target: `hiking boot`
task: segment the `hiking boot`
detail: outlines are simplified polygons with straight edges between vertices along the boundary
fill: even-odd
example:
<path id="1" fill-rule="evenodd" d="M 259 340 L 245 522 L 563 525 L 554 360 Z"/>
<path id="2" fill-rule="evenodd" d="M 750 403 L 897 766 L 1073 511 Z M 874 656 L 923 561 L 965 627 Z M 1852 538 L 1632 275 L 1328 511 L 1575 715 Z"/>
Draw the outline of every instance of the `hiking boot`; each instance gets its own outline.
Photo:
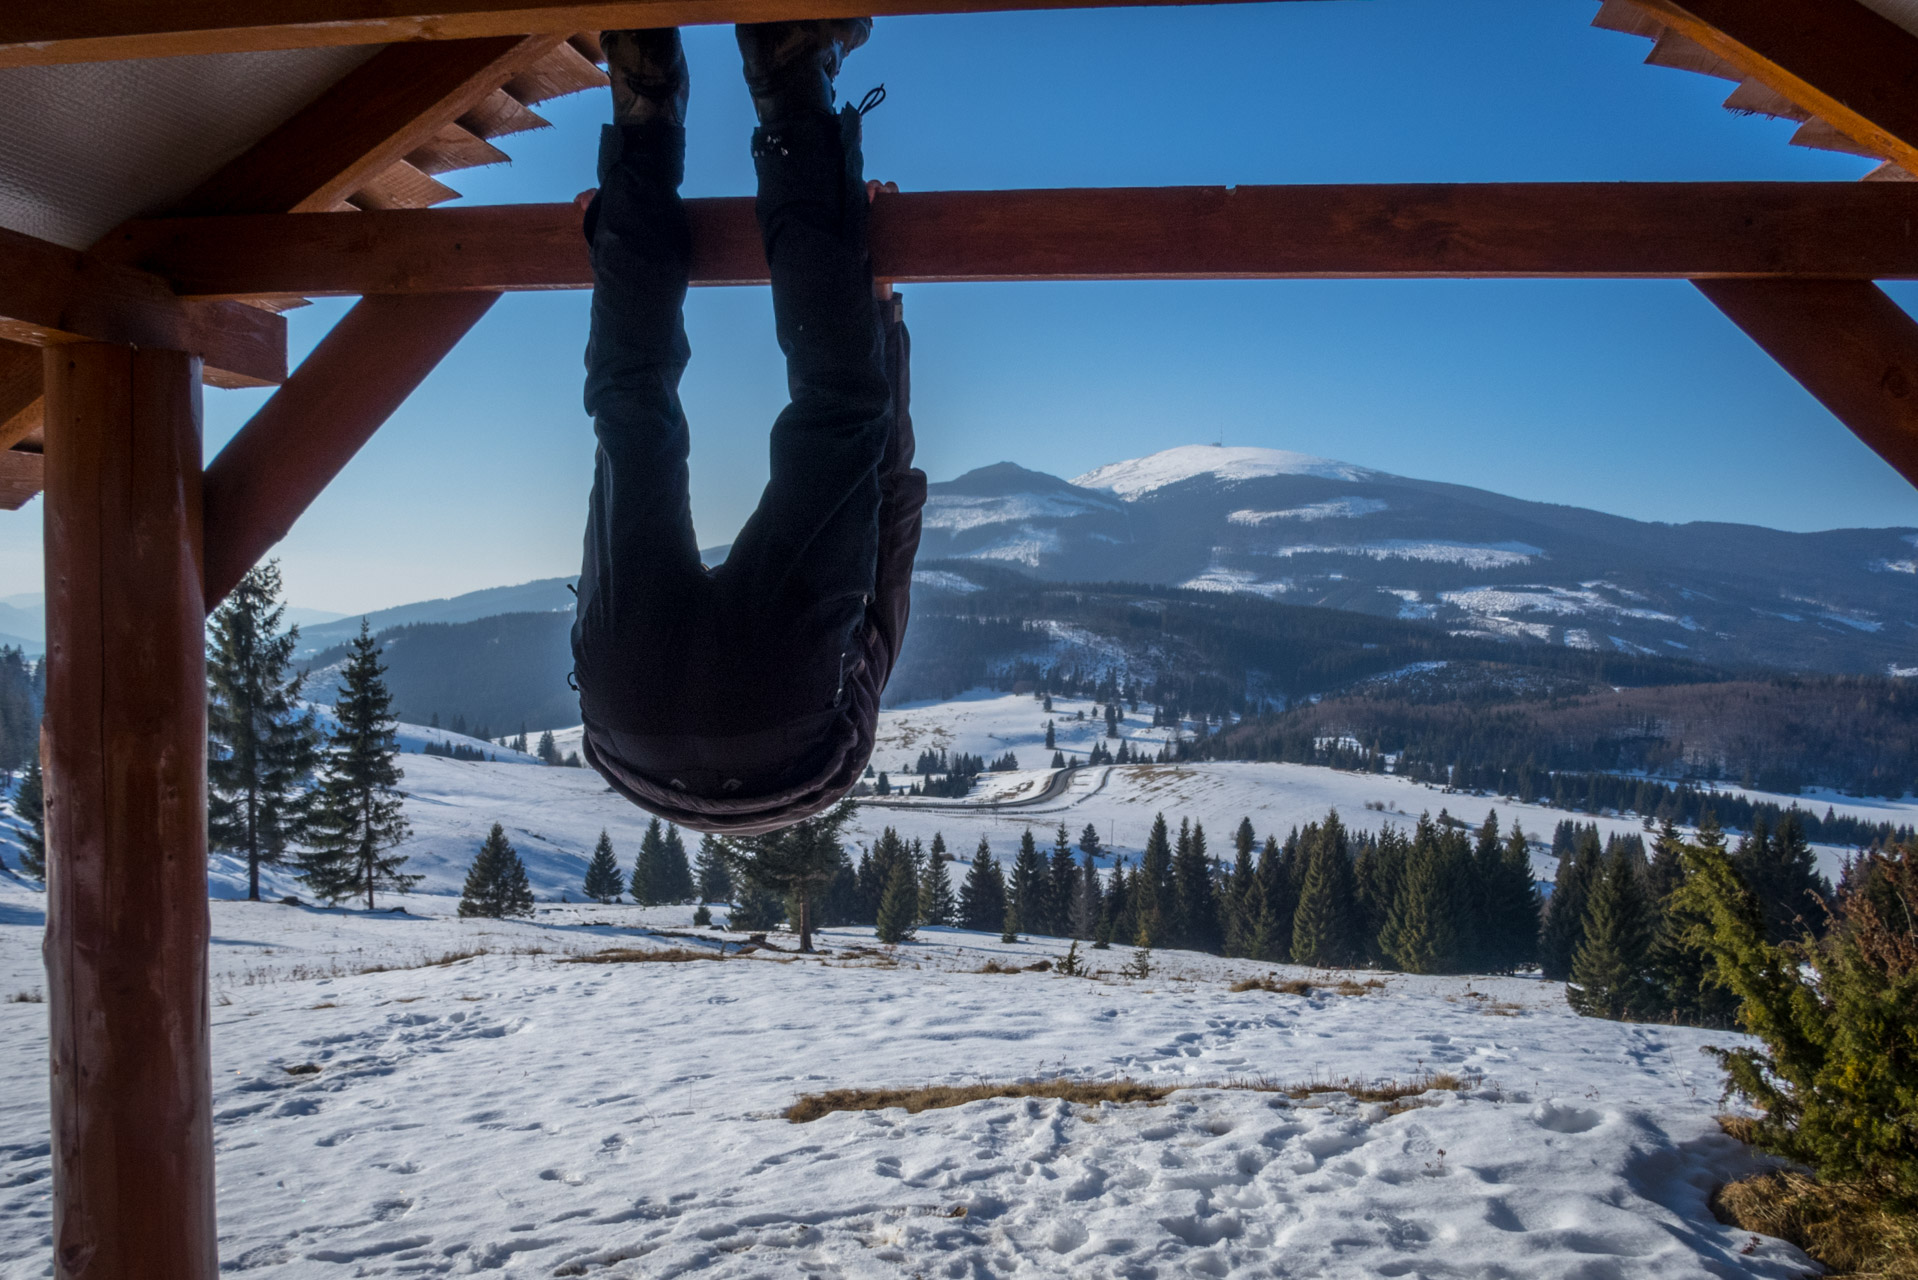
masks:
<path id="1" fill-rule="evenodd" d="M 835 98 L 833 82 L 846 55 L 863 44 L 870 35 L 872 19 L 863 18 L 740 24 L 735 29 L 742 56 L 744 73 L 760 125 L 787 124 L 809 115 L 831 115 Z"/>
<path id="2" fill-rule="evenodd" d="M 684 126 L 689 93 L 689 73 L 677 27 L 605 31 L 600 36 L 613 96 L 613 124 L 623 126 L 636 126 L 658 121 L 674 126 Z"/>

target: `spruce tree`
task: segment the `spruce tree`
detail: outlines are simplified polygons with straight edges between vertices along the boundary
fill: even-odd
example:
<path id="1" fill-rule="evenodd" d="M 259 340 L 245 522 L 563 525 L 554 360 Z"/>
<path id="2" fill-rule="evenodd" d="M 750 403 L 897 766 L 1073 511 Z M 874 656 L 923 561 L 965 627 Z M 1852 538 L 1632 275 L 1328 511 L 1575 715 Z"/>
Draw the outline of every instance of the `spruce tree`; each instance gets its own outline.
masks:
<path id="1" fill-rule="evenodd" d="M 649 821 L 631 872 L 629 891 L 635 903 L 646 906 L 657 905 L 665 901 L 664 892 L 666 886 L 664 825 L 656 816 Z"/>
<path id="2" fill-rule="evenodd" d="M 1144 946 L 1162 945 L 1168 933 L 1168 916 L 1174 908 L 1171 884 L 1173 854 L 1171 838 L 1163 813 L 1158 813 L 1150 830 L 1140 865 L 1128 886 L 1127 905 L 1133 926 L 1132 937 L 1145 937 Z"/>
<path id="3" fill-rule="evenodd" d="M 1583 941 L 1584 918 L 1590 889 L 1603 854 L 1596 827 L 1579 827 L 1576 842 L 1561 855 L 1552 893 L 1547 902 L 1539 949 L 1542 974 L 1548 981 L 1569 980 L 1573 959 Z"/>
<path id="4" fill-rule="evenodd" d="M 1740 844 L 1731 862 L 1757 901 L 1765 922 L 1767 941 L 1775 942 L 1823 933 L 1824 913 L 1819 901 L 1831 899 L 1832 887 L 1816 870 L 1815 857 L 1805 837 L 1801 820 L 1795 808 L 1781 816 L 1776 830 L 1768 835 L 1762 817 L 1754 820 L 1751 833 Z"/>
<path id="5" fill-rule="evenodd" d="M 507 840 L 502 825 L 495 822 L 469 870 L 458 909 L 460 917 L 503 918 L 509 916 L 530 916 L 534 914 L 533 897 L 525 869 L 520 857 Z"/>
<path id="6" fill-rule="evenodd" d="M 1655 921 L 1648 963 L 1656 993 L 1653 1015 L 1697 1026 L 1730 1027 L 1738 1013 L 1738 996 L 1717 978 L 1715 957 L 1704 941 L 1712 923 L 1687 887 L 1694 872 L 1696 856 L 1727 865 L 1725 835 L 1710 812 L 1700 823 L 1694 843 L 1686 844 L 1671 821 L 1663 824 L 1655 841 L 1650 880 Z"/>
<path id="7" fill-rule="evenodd" d="M 936 833 L 925 873 L 920 884 L 919 918 L 925 924 L 931 926 L 949 926 L 957 919 L 958 908 L 951 885 L 942 837 Z"/>
<path id="8" fill-rule="evenodd" d="M 1500 959 L 1497 944 L 1498 930 L 1493 899 L 1503 856 L 1503 843 L 1496 811 L 1489 810 L 1476 835 L 1467 866 L 1467 885 L 1460 904 L 1460 962 L 1465 971 L 1483 973 L 1498 972 Z"/>
<path id="9" fill-rule="evenodd" d="M 1531 863 L 1529 843 L 1522 829 L 1516 824 L 1501 846 L 1500 857 L 1485 886 L 1485 907 L 1488 935 L 1486 947 L 1489 968 L 1498 973 L 1513 973 L 1536 962 L 1539 938 L 1541 901 Z"/>
<path id="10" fill-rule="evenodd" d="M 1022 830 L 1019 848 L 1009 880 L 1003 933 L 1008 937 L 1035 930 L 1030 922 L 1043 919 L 1046 911 L 1044 896 L 1046 884 L 1046 867 L 1039 853 L 1030 826 Z"/>
<path id="11" fill-rule="evenodd" d="M 585 874 L 583 889 L 589 899 L 605 904 L 617 901 L 623 890 L 623 880 L 608 832 L 602 829 Z"/>
<path id="12" fill-rule="evenodd" d="M 379 649 L 364 618 L 342 675 L 335 711 L 336 723 L 323 758 L 313 821 L 301 861 L 301 875 L 317 894 L 332 903 L 364 893 L 368 910 L 374 909 L 377 889 L 407 892 L 422 877 L 401 872 L 406 856 L 390 853 L 411 833 L 403 812 L 395 724 Z"/>
<path id="13" fill-rule="evenodd" d="M 1591 886 L 1585 914 L 1584 936 L 1575 955 L 1566 995 L 1569 1004 L 1582 1015 L 1618 1020 L 1645 1015 L 1656 1005 L 1648 965 L 1652 936 L 1652 916 L 1632 847 L 1622 842 L 1607 854 Z"/>
<path id="14" fill-rule="evenodd" d="M 1285 867 L 1284 856 L 1275 835 L 1268 835 L 1256 870 L 1254 889 L 1257 907 L 1249 958 L 1280 964 L 1290 959 L 1292 930 L 1297 903 Z"/>
<path id="15" fill-rule="evenodd" d="M 35 673 L 28 666 L 23 649 L 17 646 L 0 646 L 0 779 L 16 768 L 24 768 L 29 758 L 39 753 L 38 735 L 39 717 L 35 692 Z"/>
<path id="16" fill-rule="evenodd" d="M 1124 856 L 1115 857 L 1102 898 L 1100 922 L 1097 930 L 1096 945 L 1102 948 L 1109 947 L 1112 942 L 1129 936 L 1132 927 L 1133 905 L 1130 899 L 1129 883 Z"/>
<path id="17" fill-rule="evenodd" d="M 863 908 L 856 873 L 849 859 L 842 859 L 823 891 L 819 893 L 813 911 L 816 927 L 840 927 L 862 923 Z"/>
<path id="18" fill-rule="evenodd" d="M 275 560 L 249 570 L 209 620 L 206 657 L 208 750 L 208 842 L 211 849 L 232 851 L 247 862 L 249 900 L 258 901 L 261 867 L 285 865 L 292 846 L 303 839 L 309 822 L 308 785 L 319 762 L 319 731 L 298 700 L 304 675 L 288 672 L 299 633 L 297 625 L 280 631 L 284 608 L 279 601 L 282 580 Z"/>
<path id="19" fill-rule="evenodd" d="M 1307 866 L 1294 917 L 1291 949 L 1293 962 L 1320 967 L 1335 967 L 1353 964 L 1360 958 L 1355 915 L 1355 885 L 1344 830 L 1335 811 L 1331 811 L 1322 827 L 1309 827 L 1300 847 Z"/>
<path id="20" fill-rule="evenodd" d="M 14 792 L 12 806 L 18 819 L 24 824 L 19 831 L 22 870 L 30 877 L 44 883 L 46 879 L 46 823 L 43 774 L 38 748 L 29 754 L 25 771 Z"/>
<path id="21" fill-rule="evenodd" d="M 1062 822 L 1057 829 L 1048 867 L 1047 910 L 1044 931 L 1051 936 L 1069 935 L 1076 901 L 1080 896 L 1081 879 L 1073 854 L 1068 827 Z"/>
<path id="22" fill-rule="evenodd" d="M 1224 937 L 1224 953 L 1229 956 L 1241 957 L 1249 956 L 1252 936 L 1256 931 L 1255 917 L 1256 903 L 1251 890 L 1255 873 L 1253 857 L 1256 835 L 1248 817 L 1244 817 L 1234 835 L 1235 860 L 1221 906 Z"/>
<path id="23" fill-rule="evenodd" d="M 1387 824 L 1376 839 L 1369 841 L 1354 863 L 1355 894 L 1361 940 L 1367 962 L 1385 967 L 1397 963 L 1388 956 L 1388 927 L 1405 878 L 1412 850 L 1411 844 L 1397 827 Z"/>
<path id="24" fill-rule="evenodd" d="M 1441 840 L 1435 837 L 1428 823 L 1421 822 L 1400 890 L 1379 940 L 1380 948 L 1390 963 L 1405 972 L 1426 974 L 1454 972 L 1460 939 L 1457 930 L 1455 866 Z"/>
<path id="25" fill-rule="evenodd" d="M 695 896 L 695 886 L 684 840 L 677 826 L 668 824 L 660 859 L 660 886 L 656 891 L 661 901 L 675 903 L 687 901 Z"/>
<path id="26" fill-rule="evenodd" d="M 814 897 L 831 884 L 846 857 L 839 836 L 857 812 L 857 805 L 848 799 L 824 813 L 762 835 L 727 839 L 724 844 L 736 875 L 764 889 L 785 895 L 797 924 L 801 952 L 812 952 Z"/>
<path id="27" fill-rule="evenodd" d="M 724 902 L 731 900 L 733 888 L 731 875 L 719 840 L 709 832 L 702 837 L 694 868 L 698 895 L 701 903 Z"/>
<path id="28" fill-rule="evenodd" d="M 1176 932 L 1180 945 L 1190 949 L 1218 953 L 1223 944 L 1219 905 L 1212 865 L 1202 824 L 1195 824 L 1188 834 L 1182 821 L 1181 836 L 1172 871 L 1178 924 Z"/>
<path id="29" fill-rule="evenodd" d="M 982 835 L 968 875 L 960 888 L 959 916 L 962 927 L 979 932 L 1002 931 L 1006 908 L 1006 890 L 1002 872 L 991 852 L 987 838 Z"/>
<path id="30" fill-rule="evenodd" d="M 880 943 L 892 945 L 909 940 L 913 935 L 918 919 L 918 903 L 919 893 L 911 861 L 904 857 L 894 860 L 890 879 L 877 914 L 876 933 Z"/>

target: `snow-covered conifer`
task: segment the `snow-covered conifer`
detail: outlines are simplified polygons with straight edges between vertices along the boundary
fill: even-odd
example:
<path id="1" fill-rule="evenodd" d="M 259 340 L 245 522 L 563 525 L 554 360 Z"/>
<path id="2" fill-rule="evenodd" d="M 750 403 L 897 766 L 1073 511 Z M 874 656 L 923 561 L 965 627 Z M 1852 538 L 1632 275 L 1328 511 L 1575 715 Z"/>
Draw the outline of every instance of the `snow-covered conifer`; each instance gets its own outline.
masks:
<path id="1" fill-rule="evenodd" d="M 523 863 L 505 836 L 502 824 L 495 822 L 469 870 L 458 909 L 460 917 L 481 917 L 532 916 L 533 896 Z"/>
<path id="2" fill-rule="evenodd" d="M 603 903 L 612 903 L 620 897 L 623 889 L 623 880 L 608 832 L 602 829 L 586 872 L 583 887 L 588 898 Z"/>

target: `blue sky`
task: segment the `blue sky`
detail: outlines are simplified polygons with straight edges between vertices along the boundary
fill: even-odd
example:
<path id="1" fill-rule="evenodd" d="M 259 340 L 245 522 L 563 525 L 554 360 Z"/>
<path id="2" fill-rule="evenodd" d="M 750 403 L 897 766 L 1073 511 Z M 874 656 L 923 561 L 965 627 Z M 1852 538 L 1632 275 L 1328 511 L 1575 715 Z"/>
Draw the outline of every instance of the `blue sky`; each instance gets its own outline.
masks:
<path id="1" fill-rule="evenodd" d="M 1449 282 L 1272 282 L 918 286 L 904 292 L 915 341 L 915 412 L 922 464 L 935 481 L 1002 459 L 1069 477 L 1106 462 L 1200 440 L 1285 447 L 1397 472 L 1650 519 L 1744 521 L 1791 529 L 1918 524 L 1918 496 L 1683 282 Z M 890 97 L 867 121 L 867 172 L 911 190 L 1220 183 L 1550 180 L 1856 179 L 1866 161 L 1787 146 L 1792 125 L 1723 112 L 1727 82 L 1641 65 L 1649 42 L 1589 28 L 1592 0 L 1296 0 L 1274 4 L 883 19 L 840 78 L 849 97 L 884 81 Z M 575 571 L 593 444 L 578 402 L 586 297 L 580 293 L 508 295 L 312 507 L 278 551 L 294 603 L 347 612 Z M 694 509 L 703 543 L 728 541 L 766 478 L 766 431 L 784 397 L 765 290 L 700 290 L 687 309 L 695 357 L 683 388 L 694 431 Z M 688 30 L 693 77 L 687 195 L 750 193 L 749 112 L 730 29 Z M 603 94 L 545 104 L 555 129 L 508 140 L 512 166 L 450 176 L 470 202 L 555 201 L 588 184 Z M 38 590 L 40 504 L 0 517 L 0 596 Z M 256 409 L 265 393 L 207 392 L 210 454 Z M 291 315 L 296 355 L 314 342 L 347 304 L 332 300 Z"/>

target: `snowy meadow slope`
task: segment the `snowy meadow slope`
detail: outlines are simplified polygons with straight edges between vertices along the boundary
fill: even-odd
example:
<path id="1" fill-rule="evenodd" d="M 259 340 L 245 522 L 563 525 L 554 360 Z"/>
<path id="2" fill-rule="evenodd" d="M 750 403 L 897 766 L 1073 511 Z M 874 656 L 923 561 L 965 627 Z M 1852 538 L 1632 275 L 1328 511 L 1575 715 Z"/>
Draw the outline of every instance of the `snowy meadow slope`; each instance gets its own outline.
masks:
<path id="1" fill-rule="evenodd" d="M 1597 824 L 1606 835 L 1641 830 L 1638 818 L 1585 814 L 1447 791 L 1408 780 L 1293 764 L 1220 762 L 1080 768 L 1058 799 L 1036 804 L 1012 803 L 1041 794 L 1050 780 L 1044 723 L 1053 721 L 1057 748 L 1083 762 L 1105 728 L 1089 701 L 1056 697 L 1049 716 L 1032 697 L 981 692 L 943 703 L 912 704 L 882 713 L 874 764 L 901 787 L 913 780 L 904 770 L 928 747 L 995 758 L 1011 751 L 1023 767 L 1019 772 L 984 775 L 969 802 L 894 799 L 863 804 L 849 834 L 853 843 L 868 844 L 887 826 L 925 842 L 942 833 L 952 854 L 969 858 L 982 837 L 997 856 L 1009 860 L 1026 828 L 1045 846 L 1062 822 L 1075 840 L 1086 824 L 1096 826 L 1109 851 L 1136 863 L 1153 820 L 1162 811 L 1174 825 L 1184 816 L 1205 824 L 1218 854 L 1243 816 L 1250 818 L 1261 839 L 1319 819 L 1334 807 L 1351 828 L 1375 832 L 1388 823 L 1403 827 L 1443 809 L 1474 826 L 1495 810 L 1504 829 L 1515 822 L 1544 842 L 1562 819 Z M 473 742 L 445 731 L 402 725 L 405 809 L 413 834 L 403 849 L 423 894 L 458 894 L 475 851 L 494 822 L 500 822 L 524 861 L 536 896 L 545 903 L 579 898 L 586 864 L 601 829 L 609 833 L 622 864 L 628 867 L 649 819 L 587 769 L 541 767 L 501 748 L 488 747 L 502 762 L 480 763 L 416 754 L 427 740 Z M 1918 804 L 1820 795 L 1800 802 L 1880 821 L 1918 824 Z M 1149 716 L 1130 715 L 1123 723 L 1124 738 L 1138 749 L 1156 750 L 1170 731 L 1151 727 Z M 216 897 L 244 894 L 244 868 L 216 857 L 212 873 Z M 265 877 L 270 896 L 308 895 L 292 875 L 282 870 Z M 1846 851 L 1820 847 L 1821 868 L 1835 877 Z M 576 728 L 554 733 L 562 754 L 579 748 Z M 1555 863 L 1541 851 L 1534 862 L 1539 877 L 1549 882 Z"/>
<path id="2" fill-rule="evenodd" d="M 1389 976 L 1341 996 L 1335 975 L 1167 951 L 1143 980 L 1120 976 L 1128 951 L 1091 952 L 1093 980 L 1027 968 L 1059 957 L 1064 944 L 933 929 L 894 951 L 874 947 L 871 929 L 826 930 L 819 959 L 768 948 L 713 964 L 591 961 L 609 948 L 737 950 L 744 936 L 691 927 L 691 909 L 571 904 L 602 827 L 628 866 L 647 819 L 588 770 L 417 755 L 452 734 L 403 726 L 410 864 L 422 891 L 367 911 L 235 901 L 242 868 L 215 860 L 212 974 L 224 1268 L 245 1275 L 943 1276 L 1797 1276 L 1811 1265 L 1791 1247 L 1720 1226 L 1706 1207 L 1713 1186 L 1749 1171 L 1751 1155 L 1716 1128 L 1720 1075 L 1699 1047 L 1738 1036 L 1575 1018 L 1558 986 L 1534 979 Z M 1090 825 L 1134 859 L 1156 812 L 1205 822 L 1220 852 L 1241 816 L 1279 835 L 1332 809 L 1369 831 L 1444 808 L 1474 824 L 1491 808 L 1541 838 L 1570 813 L 1310 766 L 1241 763 L 1083 768 L 1047 800 L 1046 720 L 1060 749 L 1083 760 L 1105 726 L 1084 701 L 982 694 L 885 712 L 876 762 L 896 780 L 924 748 L 1020 758 L 1021 771 L 986 775 L 969 803 L 902 798 L 863 806 L 851 838 L 866 844 L 887 824 L 967 857 L 981 837 L 1008 858 L 1026 826 L 1042 841 Z M 49 1274 L 42 894 L 0 874 L 0 1277 Z M 839 1113 L 796 1125 L 781 1114 L 800 1095 L 829 1089 L 1060 1078 L 1182 1085 L 1161 1102 L 1118 1105 L 1001 1097 L 944 1110 Z M 478 843 L 497 820 L 525 859 L 541 906 L 532 922 L 458 920 L 453 901 Z M 1356 1099 L 1335 1082 L 1417 1081 L 1436 1071 L 1457 1077 L 1402 1110 Z M 1259 974 L 1315 982 L 1303 996 L 1230 986 Z M 1911 822 L 1912 805 L 1840 800 L 1858 814 Z M 1153 749 L 1167 731 L 1128 717 L 1126 740 Z M 1255 1082 L 1320 1085 L 1300 1097 L 1238 1086 Z M 270 894 L 303 893 L 289 873 L 273 872 Z M 1636 830 L 1635 819 L 1598 817 L 1602 830 Z"/>
<path id="3" fill-rule="evenodd" d="M 1790 1277 L 1810 1269 L 1794 1248 L 1718 1225 L 1706 1205 L 1712 1187 L 1751 1170 L 1750 1156 L 1716 1128 L 1717 1069 L 1697 1048 L 1727 1035 L 1574 1018 L 1556 987 L 1528 980 L 1392 977 L 1364 994 L 1231 992 L 1230 981 L 1269 967 L 1167 952 L 1147 979 L 977 972 L 988 958 L 1018 968 L 1060 952 L 1055 939 L 1008 945 L 982 935 L 935 929 L 893 952 L 871 948 L 870 930 L 828 930 L 818 959 L 764 951 L 715 963 L 569 963 L 604 948 L 713 945 L 645 936 L 648 926 L 683 931 L 689 910 L 548 906 L 532 923 L 459 921 L 445 899 L 414 899 L 409 915 L 214 902 L 215 1106 L 224 1270 L 261 1278 L 495 1273 L 505 1276 L 1173 1277 L 1204 1276 Z M 0 1275 L 49 1275 L 44 1004 L 0 1003 Z M 996 1098 L 945 1110 L 836 1113 L 799 1125 L 780 1114 L 801 1094 L 835 1088 L 1058 1077 L 1187 1085 L 1153 1105 Z M 0 990 L 30 990 L 39 978 L 37 897 L 0 882 Z M 1414 1078 L 1452 1072 L 1464 1087 L 1427 1091 L 1402 1110 L 1356 1100 L 1332 1082 Z M 1322 1085 L 1304 1097 L 1221 1086 L 1263 1079 Z"/>

